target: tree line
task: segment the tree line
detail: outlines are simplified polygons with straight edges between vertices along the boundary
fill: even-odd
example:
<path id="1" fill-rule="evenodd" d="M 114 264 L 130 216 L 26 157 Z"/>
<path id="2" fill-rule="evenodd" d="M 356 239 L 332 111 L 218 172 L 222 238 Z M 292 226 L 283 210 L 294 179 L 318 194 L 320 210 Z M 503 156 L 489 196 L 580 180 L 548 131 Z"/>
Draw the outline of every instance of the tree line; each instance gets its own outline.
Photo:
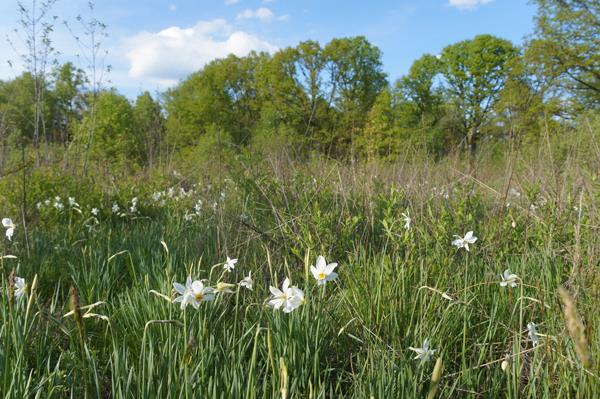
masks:
<path id="1" fill-rule="evenodd" d="M 415 60 L 407 74 L 391 83 L 383 70 L 381 51 L 363 36 L 334 39 L 323 45 L 310 39 L 272 54 L 253 52 L 243 58 L 233 55 L 212 61 L 168 91 L 154 96 L 145 91 L 132 102 L 114 89 L 88 90 L 90 76 L 70 62 L 57 66 L 43 79 L 29 71 L 10 81 L 0 82 L 0 142 L 3 161 L 8 158 L 7 152 L 19 144 L 40 143 L 38 151 L 62 148 L 66 152 L 125 165 L 154 166 L 177 154 L 211 143 L 242 149 L 249 146 L 262 147 L 283 141 L 302 153 L 316 151 L 340 159 L 375 158 L 394 160 L 408 146 L 418 146 L 437 159 L 456 149 L 474 154 L 482 141 L 511 139 L 518 143 L 536 138 L 542 125 L 569 123 L 582 112 L 597 111 L 600 104 L 600 0 L 536 0 L 535 31 L 521 48 L 502 38 L 484 34 L 446 46 L 439 54 L 426 54 Z"/>

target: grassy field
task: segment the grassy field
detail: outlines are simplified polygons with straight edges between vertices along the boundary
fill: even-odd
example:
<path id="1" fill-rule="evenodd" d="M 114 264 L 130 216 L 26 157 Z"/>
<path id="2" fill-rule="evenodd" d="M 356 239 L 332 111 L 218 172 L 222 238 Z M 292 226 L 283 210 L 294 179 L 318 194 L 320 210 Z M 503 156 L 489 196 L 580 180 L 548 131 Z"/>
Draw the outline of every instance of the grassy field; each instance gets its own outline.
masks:
<path id="1" fill-rule="evenodd" d="M 598 316 L 596 305 L 599 297 L 598 178 L 590 164 L 567 156 L 559 159 L 545 157 L 525 163 L 520 157 L 470 173 L 459 159 L 436 164 L 341 165 L 320 161 L 299 164 L 276 157 L 251 166 L 236 161 L 213 174 L 168 174 L 157 180 L 90 189 L 55 178 L 56 184 L 30 194 L 31 208 L 26 234 L 17 203 L 9 215 L 15 225 L 14 235 L 0 244 L 2 279 L 0 346 L 0 391 L 5 398 L 109 398 L 308 398 L 351 397 L 364 398 L 439 397 L 600 398 Z M 291 291 L 287 312 L 269 306 L 270 286 L 280 287 L 286 276 L 304 295 Z M 175 299 L 174 283 L 185 283 L 187 276 L 217 290 L 185 296 L 185 309 Z M 320 254 L 337 265 L 337 278 L 320 285 L 310 271 Z M 451 243 L 470 231 L 478 238 L 467 250 Z M 433 350 L 415 360 L 426 339 Z M 238 259 L 232 270 L 223 268 L 228 257 Z"/>

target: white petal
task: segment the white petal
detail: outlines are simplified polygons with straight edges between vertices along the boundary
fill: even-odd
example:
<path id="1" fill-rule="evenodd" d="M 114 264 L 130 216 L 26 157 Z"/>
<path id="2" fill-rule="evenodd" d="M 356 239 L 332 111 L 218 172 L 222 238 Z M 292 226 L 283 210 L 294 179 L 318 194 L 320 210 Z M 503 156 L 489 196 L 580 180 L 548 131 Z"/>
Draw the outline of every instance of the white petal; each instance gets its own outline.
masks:
<path id="1" fill-rule="evenodd" d="M 319 280 L 319 274 L 320 274 L 319 270 L 315 267 L 311 265 L 310 268 L 310 270 L 312 274 L 315 279 Z"/>
<path id="2" fill-rule="evenodd" d="M 329 263 L 325 268 L 325 273 L 328 274 L 332 273 L 333 271 L 338 265 L 337 263 Z"/>
<path id="3" fill-rule="evenodd" d="M 197 280 L 192 283 L 192 289 L 194 292 L 198 292 L 202 293 L 204 288 L 204 286 L 202 282 L 198 280 Z"/>
<path id="4" fill-rule="evenodd" d="M 174 289 L 179 293 L 183 295 L 185 293 L 186 289 L 186 287 L 179 283 L 175 282 L 173 284 Z"/>
<path id="5" fill-rule="evenodd" d="M 319 270 L 324 270 L 324 269 L 326 265 L 326 261 L 324 257 L 322 256 L 318 256 L 316 263 L 316 268 Z"/>

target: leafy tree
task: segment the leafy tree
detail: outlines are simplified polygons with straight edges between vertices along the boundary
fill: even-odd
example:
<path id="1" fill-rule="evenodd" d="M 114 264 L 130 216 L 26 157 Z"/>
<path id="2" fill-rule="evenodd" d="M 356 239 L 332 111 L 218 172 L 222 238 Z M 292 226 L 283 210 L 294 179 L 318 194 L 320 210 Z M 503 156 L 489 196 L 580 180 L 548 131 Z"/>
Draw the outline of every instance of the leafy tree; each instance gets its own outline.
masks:
<path id="1" fill-rule="evenodd" d="M 268 55 L 252 53 L 246 57 L 238 57 L 232 54 L 226 58 L 213 61 L 205 66 L 201 71 L 193 74 L 178 86 L 167 93 L 166 107 L 168 112 L 167 124 L 169 143 L 180 149 L 186 146 L 197 144 L 199 138 L 215 125 L 224 130 L 232 139 L 235 144 L 246 144 L 250 139 L 254 128 L 259 119 L 261 106 L 260 101 L 256 88 L 256 73 L 268 59 Z"/>
<path id="2" fill-rule="evenodd" d="M 5 117 L 5 123 L 6 129 L 13 137 L 18 138 L 26 143 L 33 143 L 35 136 L 35 128 L 36 118 L 37 107 L 41 113 L 39 117 L 41 119 L 48 120 L 48 116 L 50 112 L 48 100 L 48 86 L 43 86 L 44 94 L 42 95 L 44 101 L 40 106 L 36 105 L 36 92 L 35 88 L 38 83 L 31 73 L 26 72 L 16 78 L 3 84 L 0 88 L 0 106 Z"/>
<path id="3" fill-rule="evenodd" d="M 364 36 L 350 38 L 334 39 L 325 46 L 324 55 L 329 76 L 328 99 L 337 112 L 335 129 L 330 137 L 325 137 L 329 142 L 334 155 L 341 155 L 347 153 L 348 146 L 352 150 L 352 142 L 354 138 L 365 126 L 367 115 L 377 97 L 387 85 L 386 75 L 383 71 L 380 50 L 368 42 Z"/>
<path id="4" fill-rule="evenodd" d="M 407 75 L 396 82 L 396 90 L 403 98 L 412 102 L 416 106 L 417 116 L 423 125 L 434 125 L 439 117 L 440 109 L 444 101 L 441 86 L 436 84 L 443 66 L 440 60 L 434 55 L 426 54 L 413 63 Z M 425 119 L 434 119 L 426 122 Z"/>
<path id="5" fill-rule="evenodd" d="M 528 47 L 527 56 L 538 69 L 538 76 L 549 81 L 552 86 L 565 90 L 589 107 L 598 107 L 600 103 L 600 0 L 533 0 L 538 7 L 536 18 L 536 35 L 530 42 Z"/>
<path id="6" fill-rule="evenodd" d="M 52 103 L 52 126 L 53 130 L 52 139 L 66 144 L 70 139 L 71 130 L 74 123 L 81 120 L 83 111 L 85 107 L 85 99 L 83 93 L 83 86 L 86 81 L 86 77 L 82 69 L 76 68 L 72 63 L 68 62 L 53 70 L 53 86 L 50 95 Z"/>
<path id="7" fill-rule="evenodd" d="M 508 67 L 511 60 L 518 56 L 518 49 L 509 41 L 489 35 L 478 35 L 474 39 L 462 41 L 444 48 L 441 59 L 443 66 L 442 72 L 445 80 L 446 91 L 454 107 L 462 128 L 462 133 L 471 152 L 475 151 L 476 145 L 481 135 L 480 128 L 489 118 L 509 75 Z"/>
<path id="8" fill-rule="evenodd" d="M 162 111 L 161 105 L 153 99 L 149 92 L 146 91 L 137 97 L 132 111 L 133 115 L 135 137 L 138 141 L 138 145 L 144 162 L 149 166 L 153 165 L 156 157 L 160 154 L 161 142 L 164 132 L 164 117 Z"/>
<path id="9" fill-rule="evenodd" d="M 140 145 L 140 138 L 136 137 L 135 132 L 132 106 L 127 98 L 113 90 L 103 90 L 97 96 L 95 109 L 93 113 L 88 110 L 77 129 L 77 138 L 84 148 L 92 148 L 92 154 L 99 160 L 104 160 L 116 165 L 124 166 L 138 163 L 142 158 L 142 153 Z M 87 146 L 86 140 L 90 139 L 89 134 L 89 126 L 92 122 L 95 126 L 93 139 L 94 147 Z"/>
<path id="10" fill-rule="evenodd" d="M 269 128 L 279 132 L 289 133 L 290 129 L 305 145 L 314 146 L 320 144 L 319 135 L 331 127 L 330 98 L 326 93 L 328 89 L 325 77 L 325 66 L 326 62 L 323 50 L 317 41 L 305 41 L 294 47 L 290 47 L 277 52 L 264 67 L 261 72 L 258 83 L 258 90 L 262 99 L 263 114 L 261 128 Z"/>
<path id="11" fill-rule="evenodd" d="M 400 143 L 397 136 L 396 123 L 396 113 L 394 109 L 393 96 L 390 89 L 386 88 L 380 93 L 368 114 L 366 124 L 363 132 L 356 140 L 358 147 L 366 156 L 368 160 L 370 160 L 381 157 L 386 158 L 390 158 L 398 153 L 398 148 Z"/>

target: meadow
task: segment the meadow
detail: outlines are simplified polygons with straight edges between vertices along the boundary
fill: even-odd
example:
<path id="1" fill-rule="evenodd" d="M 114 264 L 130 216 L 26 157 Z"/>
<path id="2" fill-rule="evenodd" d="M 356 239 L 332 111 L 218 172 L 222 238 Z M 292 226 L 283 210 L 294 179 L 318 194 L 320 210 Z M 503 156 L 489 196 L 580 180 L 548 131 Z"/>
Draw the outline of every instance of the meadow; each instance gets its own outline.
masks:
<path id="1" fill-rule="evenodd" d="M 507 151 L 494 163 L 489 153 L 473 172 L 464 156 L 457 155 L 434 163 L 410 153 L 396 163 L 343 163 L 316 157 L 300 162 L 285 153 L 217 158 L 189 170 L 163 170 L 118 181 L 75 176 L 40 167 L 30 177 L 28 227 L 20 224 L 18 178 L 1 180 L 6 236 L 0 246 L 2 278 L 0 346 L 0 391 L 5 398 L 199 398 L 326 398 L 333 397 L 382 398 L 420 397 L 593 398 L 600 395 L 597 301 L 599 297 L 598 250 L 598 157 L 591 130 L 583 130 L 564 147 L 549 142 L 525 153 Z M 338 266 L 312 270 L 319 256 Z M 278 292 L 287 277 L 291 286 Z"/>

